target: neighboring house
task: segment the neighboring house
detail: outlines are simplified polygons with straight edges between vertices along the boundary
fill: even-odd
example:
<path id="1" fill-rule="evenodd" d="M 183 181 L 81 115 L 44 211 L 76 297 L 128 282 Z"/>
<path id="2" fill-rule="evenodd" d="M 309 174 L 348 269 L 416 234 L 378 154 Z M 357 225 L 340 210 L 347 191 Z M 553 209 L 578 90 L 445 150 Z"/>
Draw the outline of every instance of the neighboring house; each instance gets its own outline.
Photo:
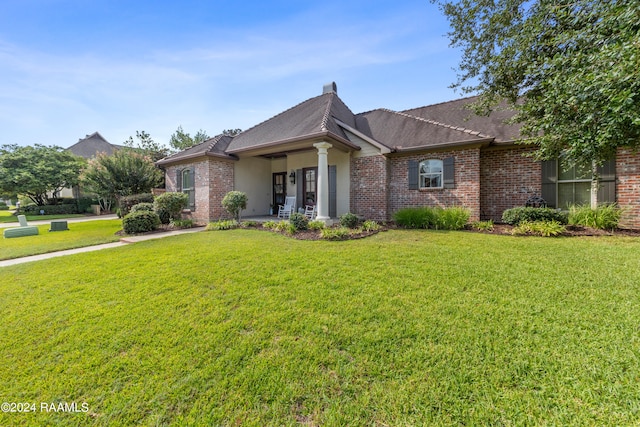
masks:
<path id="1" fill-rule="evenodd" d="M 105 153 L 108 155 L 114 154 L 112 153 L 123 146 L 111 144 L 98 132 L 95 132 L 79 140 L 78 142 L 67 148 L 67 150 L 78 156 L 88 159 L 95 157 L 98 153 Z M 59 192 L 58 197 L 62 197 L 66 198 L 70 197 L 79 198 L 79 189 L 77 188 L 64 188 Z"/>
<path id="2" fill-rule="evenodd" d="M 286 195 L 295 196 L 298 208 L 317 203 L 319 219 L 326 220 L 351 212 L 368 219 L 389 220 L 400 208 L 420 206 L 464 206 L 471 211 L 471 220 L 500 220 L 504 209 L 524 205 L 529 197 L 542 196 L 551 207 L 566 207 L 568 203 L 589 202 L 590 175 L 574 169 L 563 170 L 556 161 L 538 162 L 531 157 L 532 147 L 514 144 L 519 134 L 519 126 L 503 124 L 510 115 L 509 111 L 496 111 L 487 117 L 475 115 L 464 106 L 474 101 L 473 97 L 399 112 L 385 109 L 354 114 L 337 95 L 336 84 L 324 85 L 322 95 L 307 100 L 233 137 L 220 135 L 156 163 L 165 170 L 167 190 L 188 192 L 193 218 L 202 222 L 226 217 L 220 201 L 228 191 L 239 190 L 248 194 L 248 205 L 244 215 L 267 215 L 271 207 L 282 203 Z M 601 170 L 603 185 L 599 195 L 601 201 L 618 202 L 626 211 L 622 225 L 640 229 L 640 158 L 628 150 L 620 149 L 616 157 Z"/>

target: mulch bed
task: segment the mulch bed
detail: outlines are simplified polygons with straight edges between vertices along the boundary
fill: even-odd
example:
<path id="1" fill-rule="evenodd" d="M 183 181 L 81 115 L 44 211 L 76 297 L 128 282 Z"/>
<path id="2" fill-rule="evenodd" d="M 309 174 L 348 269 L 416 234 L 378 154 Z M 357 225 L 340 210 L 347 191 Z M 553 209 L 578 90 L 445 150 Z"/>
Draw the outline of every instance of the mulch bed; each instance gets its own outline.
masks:
<path id="1" fill-rule="evenodd" d="M 602 230 L 585 227 L 568 225 L 565 232 L 561 236 L 569 237 L 592 236 L 623 236 L 640 237 L 640 230 L 635 230 L 617 229 L 612 231 L 608 230 Z M 510 235 L 514 227 L 506 224 L 494 224 L 494 229 L 491 231 L 487 231 L 468 229 L 467 231 L 487 234 Z"/>

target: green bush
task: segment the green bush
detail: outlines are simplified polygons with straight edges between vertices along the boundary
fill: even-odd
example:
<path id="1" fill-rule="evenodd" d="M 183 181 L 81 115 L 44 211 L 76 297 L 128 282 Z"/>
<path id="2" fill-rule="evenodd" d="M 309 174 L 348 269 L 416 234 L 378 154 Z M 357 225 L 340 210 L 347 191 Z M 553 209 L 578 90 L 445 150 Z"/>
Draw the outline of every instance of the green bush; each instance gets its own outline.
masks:
<path id="1" fill-rule="evenodd" d="M 615 204 L 603 204 L 594 209 L 587 205 L 573 205 L 569 207 L 568 223 L 572 225 L 577 225 L 606 230 L 613 230 L 617 228 L 621 217 L 624 211 Z"/>
<path id="2" fill-rule="evenodd" d="M 276 228 L 278 223 L 275 221 L 269 220 L 271 221 L 267 221 L 262 224 L 262 227 L 268 229 L 274 229 Z"/>
<path id="3" fill-rule="evenodd" d="M 321 230 L 325 228 L 325 226 L 324 222 L 316 220 L 312 221 L 311 220 L 308 224 L 308 229 L 316 231 Z"/>
<path id="4" fill-rule="evenodd" d="M 246 228 L 254 228 L 258 226 L 258 222 L 253 220 L 248 220 L 246 221 L 242 221 L 240 224 L 241 227 Z"/>
<path id="5" fill-rule="evenodd" d="M 507 224 L 516 226 L 523 221 L 533 222 L 540 221 L 556 221 L 562 224 L 567 224 L 568 221 L 567 214 L 557 210 L 549 208 L 519 207 L 504 210 L 501 220 Z"/>
<path id="6" fill-rule="evenodd" d="M 130 212 L 131 213 L 141 211 L 145 211 L 152 212 L 154 211 L 154 207 L 153 203 L 140 203 L 131 207 Z"/>
<path id="7" fill-rule="evenodd" d="M 468 222 L 470 215 L 470 213 L 468 209 L 461 207 L 450 207 L 445 209 L 439 208 L 435 208 L 434 210 L 436 214 L 436 221 L 435 228 L 442 230 L 458 230 L 463 229 Z"/>
<path id="8" fill-rule="evenodd" d="M 559 222 L 554 220 L 548 221 L 531 221 L 523 220 L 512 230 L 512 235 L 536 235 L 544 237 L 553 237 L 561 235 L 566 231 L 566 227 Z"/>
<path id="9" fill-rule="evenodd" d="M 191 228 L 195 225 L 192 219 L 178 219 L 176 220 L 171 220 L 170 223 L 171 227 L 180 229 Z"/>
<path id="10" fill-rule="evenodd" d="M 398 210 L 393 216 L 394 220 L 399 227 L 411 229 L 434 228 L 436 223 L 436 214 L 433 209 L 426 207 L 419 207 L 415 208 L 406 208 Z"/>
<path id="11" fill-rule="evenodd" d="M 246 208 L 248 200 L 246 193 L 238 191 L 229 191 L 224 197 L 222 201 L 222 205 L 227 212 L 234 218 L 239 221 L 240 219 L 241 211 Z"/>
<path id="12" fill-rule="evenodd" d="M 31 215 L 40 215 L 42 210 L 44 215 L 55 215 L 76 214 L 78 213 L 76 205 L 72 204 L 50 205 L 38 206 L 33 204 L 20 208 L 20 212 L 24 214 Z"/>
<path id="13" fill-rule="evenodd" d="M 160 222 L 157 214 L 151 211 L 139 210 L 141 211 L 132 212 L 126 215 L 123 219 L 123 229 L 126 234 L 134 234 L 147 232 L 155 230 L 159 226 Z"/>
<path id="14" fill-rule="evenodd" d="M 294 213 L 290 215 L 289 222 L 292 224 L 296 231 L 301 230 L 307 230 L 308 228 L 308 218 L 304 215 L 300 213 Z"/>
<path id="15" fill-rule="evenodd" d="M 235 220 L 218 220 L 220 221 L 211 222 L 207 225 L 206 229 L 207 231 L 211 231 L 228 230 L 237 228 L 240 224 Z"/>
<path id="16" fill-rule="evenodd" d="M 182 211 L 188 205 L 188 194 L 180 192 L 165 192 L 154 199 L 153 203 L 154 209 L 163 224 L 168 224 L 173 220 L 180 220 Z"/>
<path id="17" fill-rule="evenodd" d="M 120 208 L 120 215 L 124 217 L 128 214 L 133 206 L 140 203 L 153 203 L 154 199 L 152 193 L 141 193 L 143 194 L 138 194 L 127 196 L 122 197 L 119 202 Z"/>
<path id="18" fill-rule="evenodd" d="M 351 213 L 346 213 L 339 217 L 340 222 L 340 226 L 348 228 L 353 229 L 357 228 L 359 220 L 357 216 L 355 214 Z"/>
<path id="19" fill-rule="evenodd" d="M 321 238 L 325 240 L 344 240 L 349 237 L 351 233 L 349 229 L 344 227 L 337 228 L 325 228 L 321 230 Z"/>
<path id="20" fill-rule="evenodd" d="M 9 206 L 4 202 L 0 202 L 0 210 L 8 210 L 9 208 Z"/>
<path id="21" fill-rule="evenodd" d="M 376 231 L 380 229 L 380 225 L 375 221 L 371 220 L 366 220 L 365 222 L 364 220 L 362 227 L 364 231 L 368 231 L 368 232 L 372 231 Z"/>
<path id="22" fill-rule="evenodd" d="M 485 221 L 477 221 L 472 223 L 471 225 L 473 229 L 480 231 L 493 231 L 494 229 L 494 224 L 492 220 L 489 220 Z"/>

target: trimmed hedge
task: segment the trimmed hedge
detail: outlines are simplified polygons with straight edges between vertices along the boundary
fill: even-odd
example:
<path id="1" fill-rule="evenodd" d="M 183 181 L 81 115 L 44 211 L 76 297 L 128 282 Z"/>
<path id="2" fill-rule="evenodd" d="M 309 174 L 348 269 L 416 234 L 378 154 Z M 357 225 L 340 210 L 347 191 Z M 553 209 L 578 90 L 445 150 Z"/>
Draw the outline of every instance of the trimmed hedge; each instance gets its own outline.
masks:
<path id="1" fill-rule="evenodd" d="M 41 210 L 44 211 L 44 215 L 78 214 L 77 205 L 73 204 L 50 205 L 38 206 L 34 204 L 20 208 L 20 214 L 39 215 Z"/>
<path id="2" fill-rule="evenodd" d="M 154 211 L 154 205 L 151 203 L 141 203 L 134 205 L 131 209 L 130 213 L 141 211 L 145 211 L 152 212 Z"/>
<path id="3" fill-rule="evenodd" d="M 180 220 L 182 211 L 187 206 L 189 198 L 186 193 L 178 192 L 166 192 L 156 197 L 153 203 L 154 209 L 163 224 L 169 224 L 173 220 Z"/>
<path id="4" fill-rule="evenodd" d="M 143 193 L 127 196 L 125 196 L 120 199 L 120 212 L 123 217 L 127 215 L 130 211 L 133 206 L 140 203 L 154 203 L 154 196 L 150 193 Z"/>
<path id="5" fill-rule="evenodd" d="M 555 221 L 566 225 L 568 221 L 568 217 L 566 213 L 550 208 L 522 207 L 515 207 L 517 208 L 508 209 L 503 212 L 502 221 L 507 224 L 516 226 L 525 221 L 529 222 L 544 221 Z"/>
<path id="6" fill-rule="evenodd" d="M 126 234 L 134 234 L 147 232 L 155 230 L 160 224 L 160 220 L 158 216 L 155 212 L 140 210 L 141 211 L 132 212 L 126 215 L 123 219 L 123 229 Z"/>

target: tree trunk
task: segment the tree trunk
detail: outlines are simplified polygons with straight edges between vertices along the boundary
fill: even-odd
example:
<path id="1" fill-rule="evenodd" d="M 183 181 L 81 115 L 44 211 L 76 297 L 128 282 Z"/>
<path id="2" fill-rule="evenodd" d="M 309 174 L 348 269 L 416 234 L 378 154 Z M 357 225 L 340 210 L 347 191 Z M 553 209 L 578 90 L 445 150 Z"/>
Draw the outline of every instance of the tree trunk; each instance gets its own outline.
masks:
<path id="1" fill-rule="evenodd" d="M 598 205 L 598 199 L 597 201 L 598 192 L 600 184 L 599 180 L 598 167 L 597 163 L 594 160 L 592 163 L 592 176 L 590 194 L 590 203 L 591 209 L 596 209 Z"/>

